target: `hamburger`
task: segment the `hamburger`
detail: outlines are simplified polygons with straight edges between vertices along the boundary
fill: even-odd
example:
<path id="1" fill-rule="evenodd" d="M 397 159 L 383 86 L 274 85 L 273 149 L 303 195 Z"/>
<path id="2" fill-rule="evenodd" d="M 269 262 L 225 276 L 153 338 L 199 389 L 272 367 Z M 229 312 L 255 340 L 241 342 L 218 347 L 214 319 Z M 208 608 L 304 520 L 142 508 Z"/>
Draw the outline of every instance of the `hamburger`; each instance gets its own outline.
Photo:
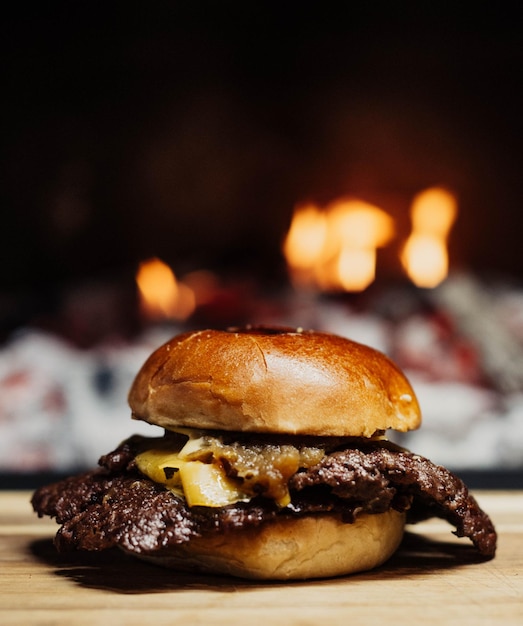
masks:
<path id="1" fill-rule="evenodd" d="M 163 428 L 161 437 L 132 436 L 99 460 L 99 468 L 38 489 L 31 500 L 37 514 L 55 517 L 60 526 L 55 539 L 57 550 L 101 550 L 116 546 L 137 557 L 177 570 L 224 574 L 254 579 L 305 579 L 338 576 L 371 569 L 383 564 L 399 547 L 406 524 L 437 516 L 448 520 L 458 537 L 468 537 L 482 556 L 492 559 L 496 549 L 496 533 L 491 521 L 457 475 L 387 440 L 387 431 L 406 432 L 421 426 L 420 408 L 413 389 L 404 374 L 387 356 L 369 347 L 329 333 L 283 328 L 250 327 L 225 330 L 190 331 L 175 337 L 153 352 L 136 376 L 128 395 L 132 417 Z"/>

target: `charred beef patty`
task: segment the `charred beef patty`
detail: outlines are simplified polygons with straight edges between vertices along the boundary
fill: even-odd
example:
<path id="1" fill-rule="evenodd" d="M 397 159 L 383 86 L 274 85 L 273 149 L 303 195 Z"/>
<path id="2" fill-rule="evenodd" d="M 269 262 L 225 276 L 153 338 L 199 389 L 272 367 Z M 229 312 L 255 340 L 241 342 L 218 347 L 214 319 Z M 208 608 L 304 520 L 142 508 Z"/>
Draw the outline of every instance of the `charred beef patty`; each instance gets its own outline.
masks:
<path id="1" fill-rule="evenodd" d="M 188 506 L 183 499 L 139 472 L 134 461 L 139 439 L 132 437 L 100 460 L 100 468 L 38 489 L 32 499 L 33 507 L 39 516 L 48 515 L 54 517 L 61 526 L 55 540 L 57 548 L 63 551 L 73 549 L 101 550 L 115 546 L 143 555 L 214 533 L 224 533 L 258 526 L 279 516 L 296 516 L 307 514 L 338 513 L 346 523 L 351 523 L 359 515 L 365 513 L 381 513 L 391 508 L 407 512 L 407 522 L 414 523 L 432 517 L 442 517 L 455 527 L 456 536 L 470 538 L 479 552 L 487 558 L 493 557 L 496 549 L 496 533 L 490 519 L 481 509 L 462 481 L 445 468 L 387 442 L 374 442 L 358 447 L 336 447 L 313 466 L 300 469 L 287 480 L 292 502 L 284 507 L 278 507 L 274 501 L 257 495 L 248 502 L 240 502 L 222 507 Z"/>

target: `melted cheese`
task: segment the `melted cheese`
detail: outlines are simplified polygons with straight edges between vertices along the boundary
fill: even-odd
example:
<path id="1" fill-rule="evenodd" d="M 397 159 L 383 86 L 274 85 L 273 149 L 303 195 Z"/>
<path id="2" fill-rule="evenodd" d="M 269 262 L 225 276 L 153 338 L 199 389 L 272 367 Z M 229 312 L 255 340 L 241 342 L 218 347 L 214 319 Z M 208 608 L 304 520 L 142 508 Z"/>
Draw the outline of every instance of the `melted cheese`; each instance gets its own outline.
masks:
<path id="1" fill-rule="evenodd" d="M 245 468 L 236 468 L 238 480 L 228 478 L 220 462 L 213 457 L 212 439 L 206 431 L 188 428 L 180 428 L 172 430 L 188 439 L 177 449 L 173 449 L 173 442 L 155 442 L 157 447 L 152 447 L 137 455 L 136 462 L 139 470 L 154 481 L 164 485 L 174 493 L 184 498 L 190 506 L 198 506 L 219 507 L 241 501 L 247 502 L 259 491 L 248 486 L 251 470 L 246 472 Z M 286 479 L 282 478 L 282 483 L 278 485 L 277 493 L 270 495 L 279 507 L 290 505 L 291 499 L 286 483 Z M 246 479 L 243 492 L 238 481 Z M 274 474 L 282 471 L 279 466 Z M 254 472 L 261 471 L 255 467 Z"/>
<path id="2" fill-rule="evenodd" d="M 215 464 L 209 464 L 198 461 L 186 461 L 181 458 L 183 450 L 178 452 L 157 448 L 153 448 L 137 455 L 135 460 L 140 471 L 154 481 L 164 485 L 178 496 L 183 496 L 189 506 L 197 506 L 220 507 L 240 501 L 247 501 L 251 499 L 237 487 L 231 480 L 227 478 L 221 467 Z"/>
<path id="3" fill-rule="evenodd" d="M 185 463 L 180 470 L 180 477 L 185 497 L 189 506 L 197 506 L 220 507 L 240 501 L 248 501 L 250 498 L 245 494 L 231 481 L 227 479 L 220 467 L 216 465 L 195 461 Z"/>

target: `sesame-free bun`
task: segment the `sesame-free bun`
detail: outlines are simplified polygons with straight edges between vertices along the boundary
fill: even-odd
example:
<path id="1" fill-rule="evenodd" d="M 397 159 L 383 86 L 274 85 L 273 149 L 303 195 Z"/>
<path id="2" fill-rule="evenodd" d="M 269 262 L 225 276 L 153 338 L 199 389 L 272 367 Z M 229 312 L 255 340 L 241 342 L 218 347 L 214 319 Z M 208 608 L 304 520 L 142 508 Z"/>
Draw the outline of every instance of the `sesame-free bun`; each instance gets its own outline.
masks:
<path id="1" fill-rule="evenodd" d="M 320 578 L 345 575 L 372 569 L 382 564 L 395 552 L 403 537 L 405 516 L 393 509 L 385 513 L 362 515 L 353 523 L 343 523 L 337 516 L 331 515 L 308 516 L 296 518 L 283 518 L 268 522 L 260 528 L 242 529 L 225 535 L 219 534 L 194 540 L 186 544 L 152 553 L 134 555 L 158 565 L 183 571 L 230 575 L 252 579 L 281 580 Z"/>
<path id="2" fill-rule="evenodd" d="M 244 329 L 195 331 L 178 335 L 155 351 L 145 363 L 137 375 L 129 393 L 129 402 L 134 417 L 167 429 L 185 427 L 234 431 L 309 435 L 370 437 L 377 431 L 392 429 L 403 432 L 419 427 L 421 420 L 419 405 L 412 389 L 405 376 L 389 358 L 372 348 L 329 333 L 288 329 L 248 327 Z"/>

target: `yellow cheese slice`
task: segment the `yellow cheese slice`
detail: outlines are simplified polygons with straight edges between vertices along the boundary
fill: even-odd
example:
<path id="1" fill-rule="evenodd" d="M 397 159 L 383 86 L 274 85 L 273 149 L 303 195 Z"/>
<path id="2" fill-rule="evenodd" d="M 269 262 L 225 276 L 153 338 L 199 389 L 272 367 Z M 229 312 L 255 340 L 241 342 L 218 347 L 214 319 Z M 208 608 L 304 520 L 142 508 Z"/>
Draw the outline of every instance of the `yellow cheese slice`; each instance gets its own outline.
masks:
<path id="1" fill-rule="evenodd" d="M 219 466 L 198 461 L 185 461 L 180 458 L 179 453 L 159 448 L 147 450 L 137 455 L 135 460 L 140 471 L 154 481 L 164 485 L 178 495 L 183 495 L 189 506 L 197 506 L 220 507 L 240 501 L 247 501 L 251 498 L 244 493 L 230 480 L 226 477 L 223 471 Z"/>
<path id="2" fill-rule="evenodd" d="M 226 478 L 223 472 L 218 466 L 197 461 L 184 463 L 180 470 L 180 477 L 185 497 L 189 506 L 197 506 L 220 507 L 240 501 L 248 501 L 250 498 L 240 491 L 236 485 Z"/>

